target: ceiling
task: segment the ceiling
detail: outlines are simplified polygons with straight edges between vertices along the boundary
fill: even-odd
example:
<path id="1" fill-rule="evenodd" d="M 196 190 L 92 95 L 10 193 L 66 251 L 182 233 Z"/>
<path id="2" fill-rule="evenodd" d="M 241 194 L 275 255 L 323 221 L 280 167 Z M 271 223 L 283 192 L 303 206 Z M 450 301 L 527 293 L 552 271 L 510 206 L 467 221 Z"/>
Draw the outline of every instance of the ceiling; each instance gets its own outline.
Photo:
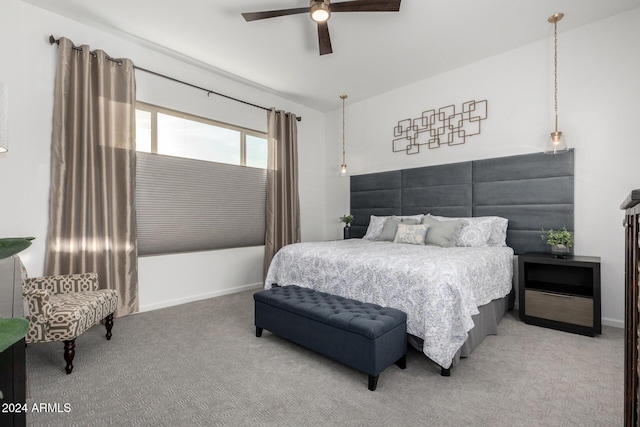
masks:
<path id="1" fill-rule="evenodd" d="M 319 56 L 316 26 L 305 13 L 245 23 L 241 12 L 307 7 L 308 0 L 122 0 L 97 1 L 75 0 L 22 0 L 29 3 L 164 52 L 168 52 L 206 68 L 271 91 L 283 97 L 323 112 L 341 108 L 340 94 L 348 93 L 350 102 L 362 100 L 512 49 L 553 36 L 553 27 L 546 18 L 559 11 L 566 15 L 557 27 L 560 33 L 640 6 L 640 0 L 438 0 L 403 0 L 399 12 L 334 13 L 328 21 L 334 54 Z M 153 70 L 169 75 L 168 70 Z"/>

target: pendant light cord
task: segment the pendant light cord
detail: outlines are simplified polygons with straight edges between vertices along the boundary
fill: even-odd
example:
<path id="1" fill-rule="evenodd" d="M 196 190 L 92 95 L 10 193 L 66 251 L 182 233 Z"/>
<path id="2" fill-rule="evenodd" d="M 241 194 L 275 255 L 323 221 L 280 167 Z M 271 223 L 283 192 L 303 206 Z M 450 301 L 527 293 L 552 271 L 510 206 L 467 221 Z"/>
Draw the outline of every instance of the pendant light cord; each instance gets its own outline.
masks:
<path id="1" fill-rule="evenodd" d="M 340 97 L 342 100 L 342 160 L 342 166 L 346 165 L 345 150 L 345 100 L 347 97 L 347 95 L 341 95 Z"/>
<path id="2" fill-rule="evenodd" d="M 557 19 L 554 23 L 554 99 L 555 121 L 555 131 L 558 132 L 558 56 L 557 51 L 558 53 L 557 34 Z"/>

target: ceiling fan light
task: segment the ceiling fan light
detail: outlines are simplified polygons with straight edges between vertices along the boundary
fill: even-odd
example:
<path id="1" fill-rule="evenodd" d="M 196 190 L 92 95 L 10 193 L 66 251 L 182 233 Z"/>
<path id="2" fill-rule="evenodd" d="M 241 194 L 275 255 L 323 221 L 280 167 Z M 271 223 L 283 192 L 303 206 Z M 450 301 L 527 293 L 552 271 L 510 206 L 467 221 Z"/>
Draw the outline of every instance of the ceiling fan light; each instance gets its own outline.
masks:
<path id="1" fill-rule="evenodd" d="M 329 3 L 327 0 L 318 1 L 316 0 L 312 0 L 310 6 L 310 16 L 313 21 L 320 23 L 326 22 L 330 18 L 331 12 L 330 14 Z"/>

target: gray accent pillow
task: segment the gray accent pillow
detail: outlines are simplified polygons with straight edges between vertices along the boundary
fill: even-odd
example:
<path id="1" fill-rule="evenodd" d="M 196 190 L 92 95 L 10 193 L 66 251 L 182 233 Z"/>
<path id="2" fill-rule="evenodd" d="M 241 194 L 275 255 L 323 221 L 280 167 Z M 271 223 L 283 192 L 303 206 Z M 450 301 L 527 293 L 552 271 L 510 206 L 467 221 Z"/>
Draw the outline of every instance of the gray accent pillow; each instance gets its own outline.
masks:
<path id="1" fill-rule="evenodd" d="M 375 240 L 382 241 L 393 241 L 397 232 L 398 224 L 403 223 L 401 224 L 415 225 L 420 224 L 420 220 L 413 218 L 403 218 L 394 216 L 394 217 L 387 218 L 383 226 L 380 235 Z"/>
<path id="2" fill-rule="evenodd" d="M 429 227 L 426 235 L 425 244 L 430 245 L 435 245 L 443 247 L 454 247 L 461 231 L 465 224 L 464 220 L 439 221 L 429 216 L 425 216 L 422 221 L 423 224 L 429 225 Z"/>
<path id="3" fill-rule="evenodd" d="M 445 217 L 433 215 L 430 216 L 436 220 L 445 221 L 459 219 L 467 220 L 473 225 L 486 221 L 491 221 L 491 229 L 487 244 L 489 246 L 498 246 L 503 247 L 507 246 L 506 242 L 508 223 L 508 219 L 502 217 L 496 216 L 466 217 L 468 218 Z M 468 245 L 460 244 L 460 239 L 465 240 L 465 236 L 467 227 L 463 227 L 461 234 L 458 239 L 457 246 L 470 246 Z"/>
<path id="4" fill-rule="evenodd" d="M 420 224 L 423 214 L 417 214 L 419 215 L 395 216 L 379 216 L 371 215 L 368 227 L 363 239 L 368 240 L 382 240 L 379 237 L 383 227 L 386 220 L 390 218 L 394 218 L 398 219 L 402 222 L 408 219 L 415 219 L 418 221 L 414 224 Z"/>

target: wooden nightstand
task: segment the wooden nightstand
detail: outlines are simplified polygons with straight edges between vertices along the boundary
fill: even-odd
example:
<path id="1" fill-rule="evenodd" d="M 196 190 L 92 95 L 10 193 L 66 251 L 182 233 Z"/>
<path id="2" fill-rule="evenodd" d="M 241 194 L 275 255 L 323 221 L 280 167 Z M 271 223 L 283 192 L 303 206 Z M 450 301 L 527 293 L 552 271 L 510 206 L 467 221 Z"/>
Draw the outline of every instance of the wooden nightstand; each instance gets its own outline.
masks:
<path id="1" fill-rule="evenodd" d="M 548 254 L 538 254 L 528 253 L 519 256 L 518 264 L 519 304 L 519 317 L 526 323 L 584 335 L 594 336 L 601 333 L 600 270 L 600 257 L 568 256 L 564 258 L 556 258 Z"/>

